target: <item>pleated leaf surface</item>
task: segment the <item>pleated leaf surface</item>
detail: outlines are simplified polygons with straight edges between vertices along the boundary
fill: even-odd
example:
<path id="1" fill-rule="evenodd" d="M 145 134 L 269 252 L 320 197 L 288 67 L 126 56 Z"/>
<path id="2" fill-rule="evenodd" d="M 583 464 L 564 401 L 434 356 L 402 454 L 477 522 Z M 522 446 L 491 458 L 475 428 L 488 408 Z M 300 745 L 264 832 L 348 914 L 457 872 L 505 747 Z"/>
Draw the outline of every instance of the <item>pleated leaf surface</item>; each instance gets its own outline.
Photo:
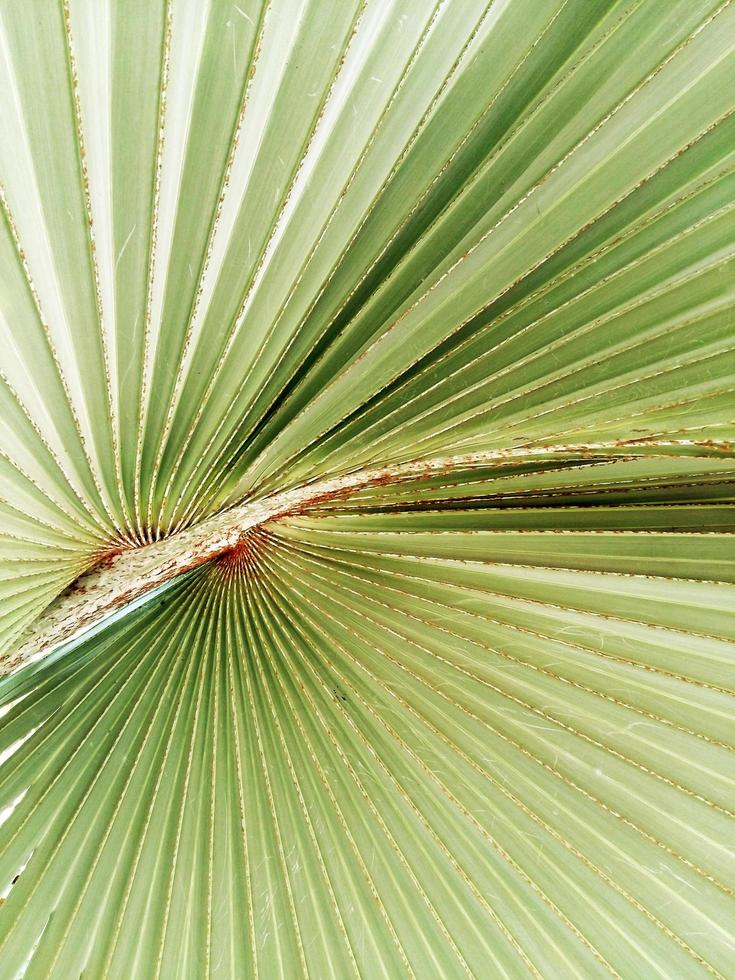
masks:
<path id="1" fill-rule="evenodd" d="M 143 977 L 659 977 L 735 976 L 735 509 L 735 3 L 719 0 L 0 0 L 0 668 L 53 601 L 118 554 L 156 545 L 239 504 L 313 486 L 303 505 L 250 529 L 231 551 L 176 578 L 0 681 L 0 978 Z"/>

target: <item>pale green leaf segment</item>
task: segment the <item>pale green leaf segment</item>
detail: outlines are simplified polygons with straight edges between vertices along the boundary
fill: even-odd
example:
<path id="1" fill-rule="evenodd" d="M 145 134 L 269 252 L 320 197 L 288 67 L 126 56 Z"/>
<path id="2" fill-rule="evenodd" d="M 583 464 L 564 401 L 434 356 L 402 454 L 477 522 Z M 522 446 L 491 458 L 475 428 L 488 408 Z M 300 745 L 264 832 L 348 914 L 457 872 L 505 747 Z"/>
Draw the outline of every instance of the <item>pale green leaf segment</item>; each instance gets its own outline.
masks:
<path id="1" fill-rule="evenodd" d="M 735 973 L 735 450 L 735 2 L 709 0 L 0 0 L 0 650 L 6 660 L 57 595 L 106 556 L 156 542 L 241 502 L 382 467 L 410 467 L 414 476 L 329 496 L 248 531 L 233 551 L 169 582 L 158 592 L 0 682 L 0 978 L 495 977 L 732 977 Z"/>

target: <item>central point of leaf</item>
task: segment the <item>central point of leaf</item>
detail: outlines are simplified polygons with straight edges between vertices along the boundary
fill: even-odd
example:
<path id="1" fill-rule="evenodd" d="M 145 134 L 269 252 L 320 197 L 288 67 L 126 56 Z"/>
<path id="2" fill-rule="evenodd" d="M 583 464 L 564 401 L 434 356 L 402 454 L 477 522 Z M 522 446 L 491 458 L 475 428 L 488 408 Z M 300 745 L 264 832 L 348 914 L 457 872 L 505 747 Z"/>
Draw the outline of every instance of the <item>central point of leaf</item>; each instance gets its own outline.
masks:
<path id="1" fill-rule="evenodd" d="M 241 573 L 249 574 L 256 571 L 266 544 L 265 537 L 258 526 L 254 526 L 243 532 L 234 546 L 217 557 L 213 563 L 215 568 L 226 574 Z"/>

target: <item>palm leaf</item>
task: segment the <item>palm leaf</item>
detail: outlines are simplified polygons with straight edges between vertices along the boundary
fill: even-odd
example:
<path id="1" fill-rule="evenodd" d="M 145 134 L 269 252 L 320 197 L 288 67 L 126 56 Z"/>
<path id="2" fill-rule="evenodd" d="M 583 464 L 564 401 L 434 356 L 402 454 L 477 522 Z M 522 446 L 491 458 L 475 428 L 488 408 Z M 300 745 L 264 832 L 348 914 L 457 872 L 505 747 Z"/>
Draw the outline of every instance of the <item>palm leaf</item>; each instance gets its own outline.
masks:
<path id="1" fill-rule="evenodd" d="M 0 6 L 0 469 L 0 960 L 2 977 L 497 976 L 731 977 L 735 963 L 733 685 L 735 602 L 732 301 L 735 236 L 735 9 L 729 1 L 415 0 L 4 1 Z"/>

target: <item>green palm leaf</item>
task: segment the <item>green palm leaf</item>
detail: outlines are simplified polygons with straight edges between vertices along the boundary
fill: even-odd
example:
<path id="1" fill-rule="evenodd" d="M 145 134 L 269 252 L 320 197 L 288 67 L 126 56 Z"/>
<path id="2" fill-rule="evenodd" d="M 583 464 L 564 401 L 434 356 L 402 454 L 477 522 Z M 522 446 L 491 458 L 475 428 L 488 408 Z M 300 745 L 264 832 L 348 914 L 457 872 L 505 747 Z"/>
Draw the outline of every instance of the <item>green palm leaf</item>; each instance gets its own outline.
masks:
<path id="1" fill-rule="evenodd" d="M 735 971 L 733 681 L 735 646 L 733 267 L 735 259 L 735 5 L 711 0 L 437 0 L 160 0 L 1 0 L 0 26 L 0 977 L 511 976 L 731 977 Z"/>

